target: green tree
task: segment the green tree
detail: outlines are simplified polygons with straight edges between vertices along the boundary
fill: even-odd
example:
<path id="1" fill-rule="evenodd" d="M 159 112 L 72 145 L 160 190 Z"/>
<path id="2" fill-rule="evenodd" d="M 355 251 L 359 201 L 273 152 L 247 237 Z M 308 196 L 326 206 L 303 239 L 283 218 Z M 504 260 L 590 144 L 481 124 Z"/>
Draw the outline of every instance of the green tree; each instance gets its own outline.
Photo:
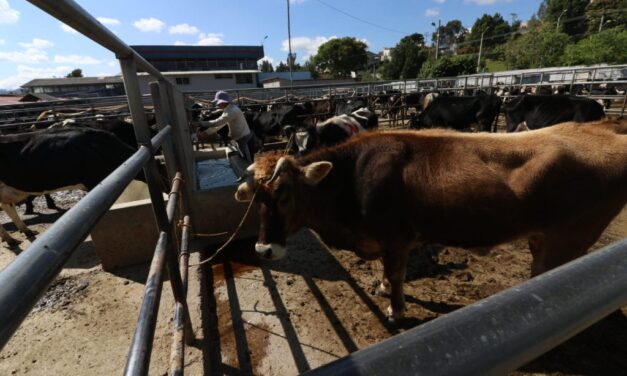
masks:
<path id="1" fill-rule="evenodd" d="M 260 71 L 263 72 L 273 72 L 274 70 L 274 69 L 270 61 L 264 59 L 259 66 Z"/>
<path id="2" fill-rule="evenodd" d="M 394 48 L 391 54 L 391 60 L 382 65 L 379 71 L 385 79 L 411 79 L 416 78 L 422 65 L 427 59 L 427 49 L 425 46 L 424 35 L 415 33 L 408 36 L 403 37 Z"/>
<path id="3" fill-rule="evenodd" d="M 367 62 L 367 56 L 366 52 L 367 46 L 364 42 L 360 41 L 353 37 L 345 37 L 341 38 L 334 38 L 322 44 L 318 49 L 317 53 L 312 59 L 317 69 L 324 72 L 328 72 L 335 77 L 343 77 L 350 76 L 351 71 L 356 71 L 364 67 Z"/>
<path id="4" fill-rule="evenodd" d="M 625 28 L 627 24 L 627 0 L 596 0 L 588 4 L 585 14 L 588 20 L 588 33 L 593 33 L 598 31 L 601 18 L 603 18 L 603 29 L 607 29 L 617 27 Z"/>
<path id="5" fill-rule="evenodd" d="M 467 55 L 443 56 L 437 60 L 433 59 L 426 62 L 422 65 L 420 72 L 420 77 L 425 78 L 448 77 L 456 76 L 464 74 L 476 73 L 476 62 L 477 58 L 475 54 L 465 54 Z"/>
<path id="6" fill-rule="evenodd" d="M 320 75 L 313 60 L 313 57 L 311 57 L 305 61 L 302 67 L 305 71 L 309 71 L 310 72 L 313 79 L 317 79 Z"/>
<path id="7" fill-rule="evenodd" d="M 586 32 L 586 20 L 585 15 L 586 7 L 590 1 L 588 0 L 543 0 L 539 7 L 538 14 L 540 18 L 547 26 L 551 25 L 556 29 L 558 17 L 560 20 L 559 30 L 567 34 L 572 37 L 579 38 Z"/>
<path id="8" fill-rule="evenodd" d="M 508 34 L 512 32 L 510 25 L 509 25 L 498 12 L 493 15 L 483 14 L 483 16 L 477 19 L 473 25 L 471 31 L 466 37 L 466 42 L 460 52 L 466 53 L 471 52 L 478 52 L 480 46 L 481 34 L 484 33 L 483 49 L 487 51 L 491 49 L 495 46 L 503 43 L 510 38 Z"/>
<path id="9" fill-rule="evenodd" d="M 72 70 L 66 77 L 68 78 L 75 77 L 83 77 L 82 70 L 77 68 L 77 69 Z"/>
<path id="10" fill-rule="evenodd" d="M 567 34 L 559 32 L 555 32 L 553 28 L 549 27 L 537 27 L 529 30 L 523 35 L 509 42 L 504 45 L 504 59 L 508 67 L 514 69 L 520 69 L 556 66 L 560 65 L 562 54 L 569 42 L 569 38 Z"/>
<path id="11" fill-rule="evenodd" d="M 289 71 L 289 67 L 285 62 L 281 61 L 280 61 L 278 65 L 276 67 L 275 71 L 278 72 L 287 72 Z"/>
<path id="12" fill-rule="evenodd" d="M 563 62 L 567 65 L 585 64 L 586 65 L 603 63 L 612 64 L 624 64 L 627 60 L 627 31 L 619 28 L 614 28 L 601 31 L 603 32 L 593 34 L 586 38 L 581 40 L 575 44 L 568 45 L 565 50 L 563 58 Z"/>
<path id="13" fill-rule="evenodd" d="M 440 53 L 447 50 L 452 52 L 457 44 L 463 42 L 468 31 L 463 26 L 460 20 L 455 19 L 448 22 L 444 25 L 439 28 L 439 40 Z M 432 42 L 435 44 L 437 40 L 437 33 L 432 33 Z"/>

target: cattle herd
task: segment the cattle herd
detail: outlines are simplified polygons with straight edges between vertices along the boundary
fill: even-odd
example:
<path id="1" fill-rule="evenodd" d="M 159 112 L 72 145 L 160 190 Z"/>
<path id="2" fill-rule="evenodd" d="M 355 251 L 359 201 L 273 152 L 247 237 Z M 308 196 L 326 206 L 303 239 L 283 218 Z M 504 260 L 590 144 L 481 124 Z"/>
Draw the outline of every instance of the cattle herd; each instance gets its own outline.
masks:
<path id="1" fill-rule="evenodd" d="M 390 319 L 401 318 L 404 308 L 402 288 L 409 251 L 426 242 L 480 249 L 516 239 L 527 239 L 533 256 L 532 273 L 538 274 L 583 254 L 627 201 L 627 122 L 605 119 L 604 105 L 592 99 L 562 94 L 540 94 L 509 96 L 505 103 L 500 95 L 479 91 L 456 96 L 446 92 L 403 93 L 391 90 L 372 96 L 341 98 L 329 97 L 295 103 L 242 105 L 247 123 L 261 146 L 279 138 L 288 143 L 288 155 L 257 155 L 246 181 L 237 189 L 236 198 L 241 201 L 251 200 L 255 191 L 262 225 L 255 251 L 262 257 L 275 259 L 285 255 L 286 238 L 303 226 L 315 230 L 328 245 L 352 250 L 365 259 L 382 258 L 385 276 L 378 291 L 391 295 Z M 138 149 L 131 123 L 120 120 L 73 121 L 41 129 L 27 130 L 0 136 L 0 203 L 20 231 L 30 236 L 34 235 L 20 219 L 14 206 L 35 196 L 69 188 L 91 189 Z M 198 101 L 189 107 L 190 138 L 201 121 L 216 118 L 220 113 Z M 534 130 L 512 136 L 497 132 L 497 122 L 502 112 L 507 133 Z M 393 127 L 400 123 L 404 130 L 378 130 L 381 116 Z M 0 224 L 0 237 L 12 247 L 18 243 Z M 218 133 L 218 142 L 229 143 L 226 128 Z M 47 196 L 49 207 L 55 203 Z"/>

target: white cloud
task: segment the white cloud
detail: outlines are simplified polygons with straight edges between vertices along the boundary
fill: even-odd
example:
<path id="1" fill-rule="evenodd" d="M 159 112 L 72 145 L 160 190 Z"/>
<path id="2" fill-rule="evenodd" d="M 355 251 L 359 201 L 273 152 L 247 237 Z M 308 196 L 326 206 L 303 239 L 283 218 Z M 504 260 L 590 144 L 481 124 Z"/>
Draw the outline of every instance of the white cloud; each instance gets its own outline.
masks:
<path id="1" fill-rule="evenodd" d="M 186 23 L 182 23 L 184 24 L 180 24 L 170 27 L 169 29 L 169 33 L 172 34 L 183 34 L 194 35 L 199 33 L 199 29 L 196 27 L 188 24 Z"/>
<path id="2" fill-rule="evenodd" d="M 322 36 L 318 36 L 313 38 L 305 37 L 298 37 L 292 38 L 291 42 L 292 46 L 292 51 L 296 53 L 301 58 L 305 59 L 312 55 L 316 54 L 319 46 L 328 41 L 332 39 L 337 38 L 337 36 L 326 37 Z M 282 51 L 289 51 L 288 44 L 288 39 L 282 41 Z"/>
<path id="3" fill-rule="evenodd" d="M 0 39 L 0 45 L 4 45 L 6 42 L 4 39 Z"/>
<path id="4" fill-rule="evenodd" d="M 86 65 L 92 65 L 101 63 L 101 61 L 90 56 L 83 56 L 74 54 L 68 55 L 60 55 L 58 54 L 54 56 L 54 62 L 58 64 Z"/>
<path id="5" fill-rule="evenodd" d="M 47 40 L 38 38 L 33 38 L 31 42 L 29 43 L 20 42 L 19 45 L 27 49 L 42 49 L 51 47 L 55 44 Z"/>
<path id="6" fill-rule="evenodd" d="M 425 12 L 425 17 L 434 17 L 439 15 L 439 10 L 434 8 L 427 8 Z"/>
<path id="7" fill-rule="evenodd" d="M 211 46 L 212 45 L 223 45 L 224 43 L 223 39 L 222 39 L 224 35 L 220 33 L 200 33 L 199 35 L 199 39 L 197 43 L 197 45 Z"/>
<path id="8" fill-rule="evenodd" d="M 446 0 L 432 0 L 435 2 L 439 4 L 442 4 L 446 2 Z"/>
<path id="9" fill-rule="evenodd" d="M 63 23 L 61 23 L 60 26 L 62 30 L 66 32 L 71 33 L 77 34 L 78 32 L 76 30 L 69 26 Z"/>
<path id="10" fill-rule="evenodd" d="M 134 22 L 133 25 L 139 30 L 143 32 L 155 32 L 159 33 L 165 26 L 165 22 L 153 17 L 148 18 L 142 18 Z"/>
<path id="11" fill-rule="evenodd" d="M 122 23 L 117 19 L 113 18 L 101 17 L 97 17 L 97 20 L 104 25 L 108 25 L 112 26 L 119 25 Z"/>
<path id="12" fill-rule="evenodd" d="M 189 43 L 182 41 L 175 41 L 174 45 L 178 46 L 189 45 Z"/>
<path id="13" fill-rule="evenodd" d="M 24 51 L 12 51 L 6 52 L 0 51 L 0 61 L 7 61 L 15 63 L 23 63 L 34 64 L 48 62 L 49 60 L 48 56 L 44 51 L 33 49 L 28 49 Z"/>
<path id="14" fill-rule="evenodd" d="M 17 72 L 13 75 L 3 79 L 0 79 L 0 89 L 15 89 L 33 79 L 38 78 L 63 77 L 69 73 L 73 68 L 69 66 L 46 67 L 44 68 L 21 65 L 17 65 Z"/>
<path id="15" fill-rule="evenodd" d="M 464 0 L 464 3 L 468 4 L 470 3 L 478 5 L 491 5 L 497 3 L 508 3 L 512 1 L 513 0 Z"/>
<path id="16" fill-rule="evenodd" d="M 20 12 L 16 10 L 11 8 L 7 0 L 0 0 L 0 24 L 7 23 L 5 24 L 15 23 L 18 21 Z"/>
<path id="17" fill-rule="evenodd" d="M 111 67 L 115 67 L 119 66 L 119 62 L 116 60 L 112 60 L 108 62 L 107 65 Z"/>

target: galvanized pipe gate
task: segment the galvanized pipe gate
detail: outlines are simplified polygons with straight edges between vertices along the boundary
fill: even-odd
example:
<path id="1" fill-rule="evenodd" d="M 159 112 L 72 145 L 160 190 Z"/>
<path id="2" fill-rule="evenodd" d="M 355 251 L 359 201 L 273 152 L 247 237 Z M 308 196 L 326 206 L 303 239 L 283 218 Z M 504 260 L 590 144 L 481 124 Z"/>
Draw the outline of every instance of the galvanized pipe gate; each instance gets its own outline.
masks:
<path id="1" fill-rule="evenodd" d="M 142 168 L 147 178 L 159 235 L 147 282 L 143 301 L 125 370 L 125 375 L 147 375 L 163 279 L 166 264 L 176 304 L 170 375 L 183 375 L 184 345 L 194 339 L 186 299 L 190 231 L 189 201 L 193 190 L 188 182 L 195 182 L 193 156 L 183 150 L 190 137 L 185 131 L 186 119 L 183 95 L 159 72 L 75 3 L 69 0 L 28 0 L 33 4 L 115 53 L 120 61 L 139 150 L 56 222 L 25 251 L 0 273 L 0 348 L 4 346 L 57 275 L 74 251 L 123 190 Z M 500 374 L 516 368 L 576 334 L 613 311 L 627 304 L 627 239 L 505 291 L 312 371 L 315 375 L 480 374 Z M 137 68 L 152 74 L 158 81 L 151 84 L 151 93 L 160 132 L 150 140 L 137 78 Z M 168 204 L 163 200 L 154 154 L 160 146 L 163 150 L 167 169 L 172 182 Z M 180 250 L 176 249 L 173 226 L 178 209 L 183 222 Z"/>
<path id="2" fill-rule="evenodd" d="M 148 186 L 159 234 L 135 333 L 133 338 L 125 371 L 125 375 L 147 375 L 162 285 L 166 266 L 175 301 L 176 329 L 174 338 L 172 364 L 183 365 L 184 343 L 191 343 L 194 338 L 186 300 L 186 257 L 182 257 L 181 270 L 178 258 L 188 252 L 189 233 L 188 198 L 192 190 L 184 181 L 195 181 L 190 160 L 175 144 L 189 137 L 185 132 L 186 117 L 176 106 L 183 101 L 182 94 L 157 70 L 73 1 L 69 0 L 31 0 L 33 4 L 116 54 L 121 66 L 128 103 L 139 150 L 62 217 L 0 273 L 0 348 L 5 345 L 35 304 L 62 269 L 74 251 L 134 177 L 143 169 Z M 151 84 L 152 98 L 160 132 L 151 141 L 137 75 L 138 69 L 146 71 L 159 81 Z M 168 173 L 172 183 L 167 207 L 162 194 L 162 184 L 154 154 L 162 147 Z M 175 243 L 174 225 L 177 213 L 185 224 L 179 252 Z M 182 366 L 172 367 L 171 375 L 182 375 Z"/>

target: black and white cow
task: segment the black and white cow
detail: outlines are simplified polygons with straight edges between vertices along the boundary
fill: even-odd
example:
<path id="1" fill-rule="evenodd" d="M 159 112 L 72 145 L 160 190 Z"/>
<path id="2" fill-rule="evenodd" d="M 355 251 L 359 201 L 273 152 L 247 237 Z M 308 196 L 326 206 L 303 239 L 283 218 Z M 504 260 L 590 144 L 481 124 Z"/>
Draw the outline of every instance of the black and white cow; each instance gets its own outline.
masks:
<path id="1" fill-rule="evenodd" d="M 355 135 L 368 130 L 375 129 L 378 127 L 378 116 L 366 107 L 362 107 L 348 115 L 347 114 L 337 115 L 313 126 L 297 128 L 294 134 L 296 148 L 298 153 L 302 154 L 307 153 L 316 148 L 335 145 L 343 142 Z M 289 133 L 294 132 L 293 128 Z"/>
<path id="2" fill-rule="evenodd" d="M 506 122 L 507 132 L 513 132 L 522 129 L 526 129 L 533 130 L 564 122 L 571 121 L 582 123 L 601 119 L 605 116 L 603 106 L 593 99 L 575 96 L 559 95 L 522 95 L 511 100 L 504 105 L 504 111 Z"/>
<path id="3" fill-rule="evenodd" d="M 133 154 L 136 150 L 121 141 L 110 132 L 89 128 L 69 127 L 71 128 L 48 129 L 37 132 L 0 136 L 0 204 L 21 232 L 29 236 L 35 235 L 19 217 L 14 206 L 29 196 L 69 189 L 79 189 L 90 190 Z M 13 246 L 20 243 L 11 237 L 1 225 L 0 228 L 0 237 L 10 245 Z M 143 173 L 137 177 L 143 181 Z"/>

